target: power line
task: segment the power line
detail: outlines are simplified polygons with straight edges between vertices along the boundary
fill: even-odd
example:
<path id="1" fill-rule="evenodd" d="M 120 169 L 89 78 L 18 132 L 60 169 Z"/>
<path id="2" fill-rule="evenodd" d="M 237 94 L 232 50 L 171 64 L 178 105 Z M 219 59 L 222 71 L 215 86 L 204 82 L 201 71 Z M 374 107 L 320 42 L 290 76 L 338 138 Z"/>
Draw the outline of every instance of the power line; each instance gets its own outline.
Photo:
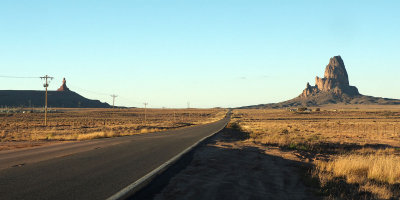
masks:
<path id="1" fill-rule="evenodd" d="M 132 102 L 136 104 L 141 104 L 141 102 L 140 101 L 136 101 L 129 98 L 127 98 L 123 96 L 120 96 L 118 97 L 126 100 L 130 102 Z"/>
<path id="2" fill-rule="evenodd" d="M 73 90 L 78 90 L 82 92 L 85 92 L 97 95 L 106 96 L 110 96 L 110 94 L 103 93 L 91 90 L 84 89 L 80 87 L 74 86 L 76 85 L 69 84 L 70 88 L 75 89 Z M 116 96 L 116 97 L 126 100 L 130 102 L 132 102 L 136 104 L 141 104 L 141 102 L 133 100 L 129 98 L 127 98 L 123 96 Z M 113 97 L 112 94 L 111 97 Z M 114 97 L 113 100 L 114 101 Z M 114 102 L 112 103 L 114 104 Z"/>
<path id="3" fill-rule="evenodd" d="M 105 96 L 109 96 L 109 94 L 99 92 L 85 89 L 70 84 L 70 88 L 71 87 L 78 90 L 85 92 L 91 93 L 93 94 Z M 36 77 L 14 76 L 0 75 L 0 78 L 6 78 L 23 79 L 34 79 L 39 78 L 43 79 L 46 77 Z M 139 101 L 135 101 L 129 98 L 123 97 L 124 96 L 119 96 L 119 97 L 129 101 L 132 102 L 137 103 L 135 104 L 140 104 L 140 102 Z M 111 98 L 112 96 L 113 98 L 113 106 L 115 102 L 115 97 L 117 97 L 116 95 L 114 98 L 111 94 Z M 51 81 L 54 77 L 48 77 Z M 47 85 L 49 84 L 48 82 Z"/>
<path id="4" fill-rule="evenodd" d="M 45 87 L 45 126 L 47 126 L 47 116 L 48 98 L 48 87 L 51 80 L 55 78 L 50 76 L 46 75 L 42 77 L 32 77 L 14 76 L 10 76 L 0 75 L 0 78 L 6 78 L 23 79 L 38 79 L 38 78 L 46 80 L 44 81 L 46 82 L 42 85 Z"/>
<path id="5" fill-rule="evenodd" d="M 24 79 L 24 78 L 29 79 L 38 78 L 42 78 L 40 77 L 29 77 L 15 76 L 10 76 L 0 75 L 0 78 L 11 78 Z"/>
<path id="6" fill-rule="evenodd" d="M 82 91 L 87 92 L 98 95 L 108 96 L 110 94 L 107 94 L 99 92 L 88 90 L 78 87 L 77 87 L 73 85 L 69 84 L 69 86 L 75 89 L 81 90 Z"/>
<path id="7" fill-rule="evenodd" d="M 74 85 L 69 84 L 70 88 L 75 89 L 73 90 L 78 90 L 82 92 L 85 92 L 97 95 L 106 96 L 110 96 L 110 94 L 103 93 L 95 91 L 85 89 L 78 87 Z M 141 102 L 132 100 L 132 99 L 124 97 L 125 96 L 115 96 L 123 99 L 124 99 L 137 104 L 141 104 Z M 112 98 L 112 95 L 111 96 Z"/>
<path id="8" fill-rule="evenodd" d="M 78 87 L 74 85 L 69 84 L 70 88 L 79 90 L 85 92 L 91 93 L 93 94 L 105 96 L 110 96 L 110 94 L 103 93 L 95 91 L 85 89 Z M 138 101 L 136 101 L 126 97 L 122 96 L 116 96 L 119 98 L 126 100 L 130 102 L 132 102 L 136 104 L 142 104 Z M 112 98 L 112 95 L 111 96 Z"/>

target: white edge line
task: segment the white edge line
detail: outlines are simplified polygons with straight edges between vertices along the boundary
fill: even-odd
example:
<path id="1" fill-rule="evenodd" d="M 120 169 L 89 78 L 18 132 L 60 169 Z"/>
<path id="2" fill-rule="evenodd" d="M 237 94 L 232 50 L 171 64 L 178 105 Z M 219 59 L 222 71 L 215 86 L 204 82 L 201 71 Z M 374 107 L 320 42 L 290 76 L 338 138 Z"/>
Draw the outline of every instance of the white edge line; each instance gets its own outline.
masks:
<path id="1" fill-rule="evenodd" d="M 136 181 L 121 190 L 105 200 L 119 200 L 128 197 L 128 195 L 131 195 L 135 193 L 146 186 L 158 175 L 165 171 L 169 166 L 173 164 L 181 158 L 182 156 L 190 151 L 200 143 L 219 132 L 225 128 L 229 121 L 222 127 L 222 128 L 215 132 L 203 138 L 183 151 L 166 162 L 155 169 Z"/>

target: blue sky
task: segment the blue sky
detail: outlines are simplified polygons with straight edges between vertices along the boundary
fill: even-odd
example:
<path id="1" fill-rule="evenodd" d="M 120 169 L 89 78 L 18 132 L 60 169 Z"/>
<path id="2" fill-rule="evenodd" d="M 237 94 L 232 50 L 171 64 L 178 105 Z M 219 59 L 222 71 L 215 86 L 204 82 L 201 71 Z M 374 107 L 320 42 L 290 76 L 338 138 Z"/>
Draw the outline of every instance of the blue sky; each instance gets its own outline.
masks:
<path id="1" fill-rule="evenodd" d="M 292 98 L 300 94 L 308 82 L 314 84 L 315 76 L 322 76 L 331 56 L 341 55 L 347 68 L 351 85 L 357 86 L 360 92 L 367 95 L 400 98 L 399 79 L 400 70 L 397 59 L 400 52 L 400 6 L 398 1 L 268 1 L 168 0 L 151 0 L 103 1 L 99 0 L 69 1 L 16 1 L 0 0 L 0 76 L 41 76 L 47 74 L 55 77 L 48 88 L 55 91 L 60 85 L 63 77 L 67 78 L 67 85 L 73 90 L 89 98 L 112 102 L 111 94 L 117 94 L 116 105 L 143 107 L 143 102 L 148 102 L 150 107 L 186 107 L 188 100 L 192 107 L 229 107 L 278 102 Z M 42 81 L 38 79 L 18 79 L 0 78 L 0 89 L 21 89 L 43 90 Z"/>

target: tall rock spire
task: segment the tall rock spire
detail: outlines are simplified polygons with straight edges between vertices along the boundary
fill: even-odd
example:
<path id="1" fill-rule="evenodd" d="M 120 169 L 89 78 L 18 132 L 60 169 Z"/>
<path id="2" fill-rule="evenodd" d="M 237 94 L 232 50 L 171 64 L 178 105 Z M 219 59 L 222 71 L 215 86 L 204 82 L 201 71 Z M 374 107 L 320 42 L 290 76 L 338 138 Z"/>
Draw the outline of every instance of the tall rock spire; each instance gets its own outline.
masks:
<path id="1" fill-rule="evenodd" d="M 56 90 L 59 91 L 70 91 L 70 90 L 66 85 L 66 80 L 67 79 L 63 78 L 63 82 L 60 88 Z"/>
<path id="2" fill-rule="evenodd" d="M 358 89 L 354 86 L 350 86 L 347 72 L 343 61 L 340 56 L 334 56 L 332 59 L 331 57 L 329 63 L 325 69 L 324 78 L 316 77 L 316 81 L 315 86 L 309 86 L 308 84 L 306 88 L 300 96 L 303 97 L 307 97 L 314 94 L 322 92 L 331 92 L 336 95 L 340 95 L 345 94 L 352 96 L 359 95 Z"/>
<path id="3" fill-rule="evenodd" d="M 349 85 L 348 75 L 343 61 L 341 57 L 340 56 L 336 56 L 332 58 L 330 58 L 329 64 L 326 66 L 324 76 L 325 79 L 336 79 L 337 82 L 344 85 Z"/>

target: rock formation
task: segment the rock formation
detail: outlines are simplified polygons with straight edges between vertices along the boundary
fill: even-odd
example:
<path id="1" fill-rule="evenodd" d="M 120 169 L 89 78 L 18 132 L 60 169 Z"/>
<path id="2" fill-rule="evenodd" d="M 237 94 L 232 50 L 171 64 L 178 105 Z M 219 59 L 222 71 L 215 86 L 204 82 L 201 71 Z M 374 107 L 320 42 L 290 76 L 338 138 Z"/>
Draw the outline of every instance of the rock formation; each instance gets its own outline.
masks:
<path id="1" fill-rule="evenodd" d="M 52 91 L 48 91 L 48 107 L 61 108 L 108 108 L 112 107 L 109 104 L 100 102 L 99 100 L 94 100 L 88 99 L 72 91 L 66 92 Z M 45 103 L 44 98 L 44 91 L 42 90 L 37 91 L 33 90 L 0 90 L 0 106 L 17 107 L 34 107 L 43 108 Z"/>
<path id="2" fill-rule="evenodd" d="M 325 69 L 324 78 L 316 77 L 316 81 L 315 86 L 311 86 L 308 82 L 300 97 L 306 98 L 317 94 L 327 92 L 339 96 L 345 94 L 349 96 L 353 96 L 360 95 L 357 88 L 349 85 L 349 81 L 347 72 L 345 68 L 344 62 L 340 56 L 336 56 L 330 59 L 329 63 Z"/>
<path id="3" fill-rule="evenodd" d="M 323 79 L 316 76 L 316 82 L 314 87 L 307 83 L 306 87 L 300 95 L 292 99 L 277 103 L 262 104 L 240 107 L 243 108 L 282 108 L 299 107 L 320 106 L 330 104 L 348 104 L 357 105 L 361 104 L 384 105 L 400 105 L 400 100 L 398 99 L 383 98 L 363 95 L 359 93 L 357 88 L 349 85 L 349 78 L 343 61 L 340 56 L 336 56 L 330 59 L 329 63 L 326 67 Z"/>
<path id="4" fill-rule="evenodd" d="M 66 85 L 66 80 L 67 79 L 63 78 L 63 83 L 59 89 L 56 90 L 59 91 L 70 91 L 70 90 Z"/>

